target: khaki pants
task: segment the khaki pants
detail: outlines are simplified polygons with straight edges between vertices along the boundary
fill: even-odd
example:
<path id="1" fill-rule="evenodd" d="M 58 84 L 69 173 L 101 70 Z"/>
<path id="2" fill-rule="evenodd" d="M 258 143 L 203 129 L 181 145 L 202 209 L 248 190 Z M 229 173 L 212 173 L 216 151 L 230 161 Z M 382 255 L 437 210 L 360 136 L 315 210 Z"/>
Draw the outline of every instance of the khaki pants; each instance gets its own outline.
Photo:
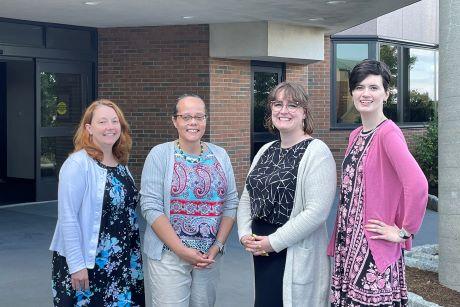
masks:
<path id="1" fill-rule="evenodd" d="M 146 305 L 153 307 L 210 307 L 214 306 L 216 299 L 216 290 L 219 277 L 219 270 L 221 259 L 220 253 L 216 257 L 216 261 L 210 268 L 202 269 L 194 269 L 192 265 L 179 258 L 177 255 L 169 251 L 163 251 L 161 260 L 152 260 L 145 256 L 144 259 L 146 295 Z"/>

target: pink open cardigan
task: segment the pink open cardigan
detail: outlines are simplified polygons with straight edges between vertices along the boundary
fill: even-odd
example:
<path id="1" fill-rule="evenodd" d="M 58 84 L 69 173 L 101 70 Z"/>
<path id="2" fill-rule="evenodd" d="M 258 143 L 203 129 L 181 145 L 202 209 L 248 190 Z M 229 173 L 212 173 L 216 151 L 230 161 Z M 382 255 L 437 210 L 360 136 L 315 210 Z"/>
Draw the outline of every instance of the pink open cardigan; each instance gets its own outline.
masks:
<path id="1" fill-rule="evenodd" d="M 428 195 L 428 183 L 421 169 L 409 151 L 402 132 L 393 121 L 387 120 L 378 129 L 370 146 L 367 156 L 364 160 L 364 180 L 365 188 L 364 211 L 364 225 L 370 219 L 380 220 L 390 225 L 396 225 L 400 228 L 402 227 L 410 233 L 415 234 L 419 230 L 425 213 Z M 378 270 L 382 272 L 401 257 L 401 249 L 411 250 L 411 238 L 404 243 L 395 243 L 384 240 L 373 240 L 368 238 L 376 233 L 365 230 L 365 235 Z M 334 252 L 336 233 L 336 225 L 327 249 L 328 256 L 333 256 Z M 350 150 L 351 146 L 362 129 L 360 126 L 350 134 L 346 155 Z"/>

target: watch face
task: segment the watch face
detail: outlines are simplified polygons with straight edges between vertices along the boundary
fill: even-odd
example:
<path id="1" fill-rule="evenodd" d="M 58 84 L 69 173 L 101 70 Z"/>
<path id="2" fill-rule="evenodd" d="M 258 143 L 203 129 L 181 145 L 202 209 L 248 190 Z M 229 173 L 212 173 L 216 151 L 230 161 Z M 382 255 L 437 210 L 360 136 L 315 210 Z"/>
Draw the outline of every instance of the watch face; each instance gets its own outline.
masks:
<path id="1" fill-rule="evenodd" d="M 399 230 L 398 234 L 400 238 L 405 239 L 407 239 L 411 237 L 407 235 L 406 232 L 401 229 L 402 230 Z"/>

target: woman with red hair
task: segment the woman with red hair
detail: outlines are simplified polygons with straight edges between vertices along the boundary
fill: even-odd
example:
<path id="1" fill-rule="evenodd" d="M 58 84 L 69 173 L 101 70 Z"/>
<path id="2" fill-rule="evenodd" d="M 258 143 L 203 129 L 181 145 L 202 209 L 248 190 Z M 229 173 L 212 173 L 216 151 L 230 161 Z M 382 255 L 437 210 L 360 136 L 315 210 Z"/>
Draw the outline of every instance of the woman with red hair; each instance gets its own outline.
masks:
<path id="1" fill-rule="evenodd" d="M 109 305 L 126 306 L 145 306 L 139 231 L 135 209 L 138 203 L 138 191 L 126 165 L 132 143 L 128 125 L 119 107 L 110 100 L 101 99 L 95 101 L 86 109 L 74 138 L 74 151 L 63 164 L 59 174 L 58 203 L 58 220 L 50 249 L 53 253 L 52 268 L 52 283 L 53 301 L 55 306 L 105 306 Z"/>

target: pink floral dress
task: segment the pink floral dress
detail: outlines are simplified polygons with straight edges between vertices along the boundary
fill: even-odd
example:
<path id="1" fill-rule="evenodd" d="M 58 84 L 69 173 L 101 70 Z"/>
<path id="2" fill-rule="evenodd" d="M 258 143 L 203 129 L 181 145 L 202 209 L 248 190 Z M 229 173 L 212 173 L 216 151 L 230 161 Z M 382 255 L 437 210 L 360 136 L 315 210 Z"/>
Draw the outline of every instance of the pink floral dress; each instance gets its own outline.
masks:
<path id="1" fill-rule="evenodd" d="M 407 289 L 404 272 L 404 261 L 402 256 L 397 262 L 386 269 L 384 273 L 379 273 L 368 245 L 364 232 L 364 192 L 363 169 L 364 161 L 377 128 L 367 133 L 361 132 L 354 142 L 342 165 L 341 201 L 338 208 L 336 241 L 334 255 L 334 264 L 332 274 L 330 302 L 332 307 L 371 306 L 408 306 Z"/>

